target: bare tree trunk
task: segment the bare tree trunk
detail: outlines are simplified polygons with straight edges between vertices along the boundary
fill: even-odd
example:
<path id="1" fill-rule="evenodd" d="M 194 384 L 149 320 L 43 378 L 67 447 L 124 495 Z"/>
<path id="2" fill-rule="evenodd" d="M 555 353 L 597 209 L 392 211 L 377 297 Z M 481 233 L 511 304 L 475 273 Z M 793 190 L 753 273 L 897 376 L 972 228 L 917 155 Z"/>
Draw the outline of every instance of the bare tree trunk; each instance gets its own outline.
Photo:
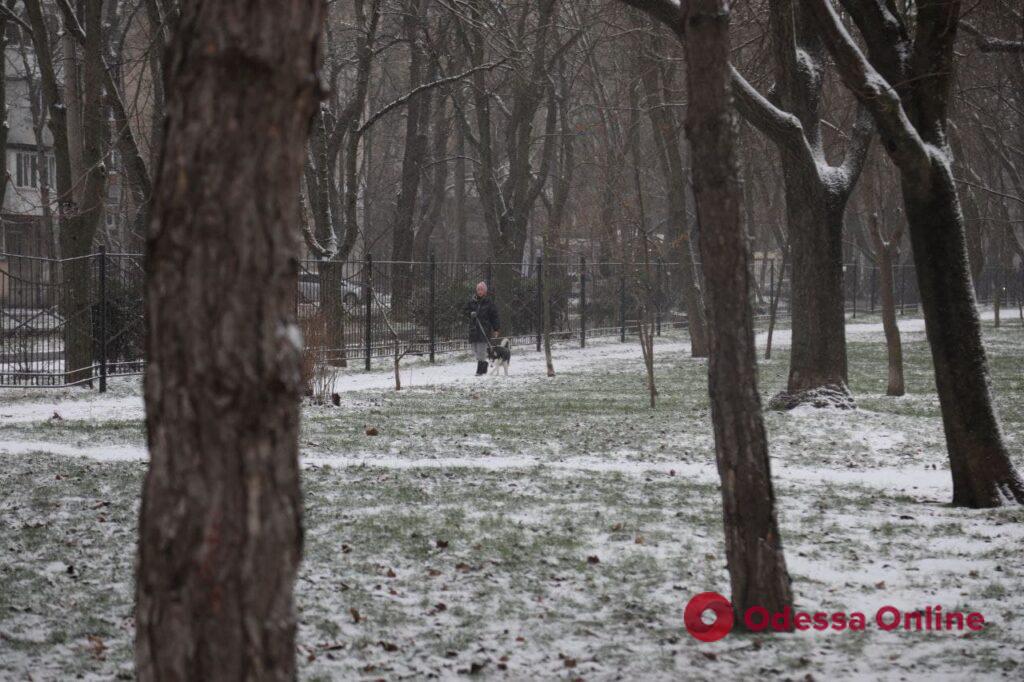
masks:
<path id="1" fill-rule="evenodd" d="M 742 627 L 742 613 L 755 604 L 775 613 L 792 607 L 792 594 L 777 523 L 766 436 L 757 386 L 757 372 L 750 295 L 753 283 L 741 211 L 742 200 L 735 147 L 737 120 L 729 98 L 729 63 L 728 6 L 725 0 L 692 0 L 684 11 L 689 99 L 687 132 L 693 150 L 694 186 L 701 231 L 700 239 L 711 346 L 709 384 L 718 468 L 721 477 L 727 559 L 736 621 Z"/>
<path id="2" fill-rule="evenodd" d="M 317 265 L 318 275 L 319 309 L 324 321 L 325 330 L 324 339 L 329 348 L 339 348 L 339 353 L 325 351 L 324 358 L 327 363 L 336 367 L 347 367 L 347 360 L 344 323 L 347 313 L 344 305 L 342 276 L 343 264 L 338 256 L 339 248 L 336 226 L 340 217 L 335 211 L 331 198 L 335 180 L 332 168 L 328 129 L 328 109 L 321 105 L 315 117 L 315 123 L 310 138 L 310 158 L 307 164 L 307 192 L 311 204 L 314 208 L 313 219 L 316 239 L 311 245 L 319 260 Z"/>
<path id="3" fill-rule="evenodd" d="M 670 209 L 669 222 L 667 229 L 668 249 L 671 259 L 678 261 L 679 266 L 678 275 L 675 279 L 680 288 L 687 315 L 692 357 L 708 357 L 708 346 L 703 302 L 693 257 L 687 213 L 685 192 L 669 191 L 668 201 Z M 662 66 L 657 63 L 649 52 L 650 46 L 638 45 L 637 49 L 640 56 L 641 80 L 645 90 L 645 107 L 648 111 L 655 139 L 659 148 L 658 156 L 666 185 L 677 188 L 686 186 L 688 180 L 685 176 L 679 145 L 679 134 L 676 116 L 668 106 L 665 95 L 669 85 L 663 82 L 666 77 Z"/>
<path id="4" fill-rule="evenodd" d="M 60 228 L 62 256 L 70 260 L 63 262 L 66 308 L 64 344 L 66 379 L 69 384 L 91 379 L 94 354 L 92 322 L 92 260 L 83 256 L 92 252 L 94 238 L 103 219 L 106 179 L 106 172 L 103 162 L 103 143 L 107 120 L 102 88 L 103 72 L 102 3 L 85 3 L 86 37 L 83 47 L 80 124 L 70 126 L 76 133 L 69 137 L 79 143 L 81 169 L 75 180 L 75 197 L 78 208 Z M 76 51 L 73 41 L 69 51 Z"/>
<path id="5" fill-rule="evenodd" d="M 156 181 L 146 257 L 147 367 L 145 390 L 150 465 L 144 486 L 140 519 L 136 603 L 136 674 L 140 680 L 294 680 L 296 620 L 293 593 L 302 541 L 298 454 L 301 337 L 295 320 L 298 194 L 306 139 L 320 90 L 317 77 L 319 33 L 325 7 L 321 1 L 263 2 L 185 0 L 179 28 L 169 54 L 167 121 Z"/>
<path id="6" fill-rule="evenodd" d="M 1012 268 L 1012 259 L 1010 248 L 1009 238 L 1013 238 L 1012 232 L 1013 225 L 1005 200 L 999 200 L 999 204 L 1002 223 L 997 229 L 998 236 L 993 240 L 998 244 L 997 253 L 994 262 L 996 270 L 994 277 L 994 327 L 999 328 L 1001 323 L 1000 318 L 1001 308 L 1006 301 L 1008 290 L 1005 279 L 1006 266 L 1008 265 Z M 1006 193 L 1005 181 L 1001 177 L 1000 182 L 1002 193 Z"/>
<path id="7" fill-rule="evenodd" d="M 555 376 L 551 345 L 551 329 L 552 325 L 550 300 L 551 292 L 550 280 L 553 272 L 549 275 L 542 274 L 542 317 L 543 350 L 545 357 L 546 374 L 549 378 Z M 548 232 L 544 235 L 543 246 L 543 256 L 542 265 L 549 262 L 550 246 L 550 233 Z"/>
<path id="8" fill-rule="evenodd" d="M 392 225 L 391 310 L 397 320 L 403 318 L 410 301 L 413 283 L 411 262 L 414 252 L 415 210 L 423 173 L 422 165 L 425 159 L 428 143 L 426 132 L 430 118 L 431 92 L 422 92 L 410 98 L 406 106 L 405 137 L 398 196 Z M 426 69 L 424 51 L 419 34 L 421 23 L 426 20 L 425 0 L 407 0 L 402 19 L 403 34 L 409 46 L 408 78 L 410 91 L 430 80 Z"/>
<path id="9" fill-rule="evenodd" d="M 638 333 L 645 369 L 649 400 L 649 407 L 652 409 L 656 408 L 656 400 L 658 393 L 655 382 L 654 365 L 654 323 L 650 313 L 650 306 L 641 304 L 638 322 Z"/>
<path id="10" fill-rule="evenodd" d="M 843 286 L 842 254 L 843 206 L 832 207 L 826 193 L 812 179 L 802 183 L 798 178 L 805 169 L 785 168 L 789 245 L 792 259 L 791 276 L 791 310 L 792 341 L 787 392 L 794 393 L 829 386 L 845 388 L 848 381 Z"/>
<path id="11" fill-rule="evenodd" d="M 10 125 L 7 107 L 5 106 L 0 112 L 0 148 L 6 150 L 8 137 L 10 130 Z M 0 47 L 6 55 L 7 47 L 7 19 L 5 14 L 0 16 Z M 8 172 L 0 173 L 0 210 L 4 206 L 8 181 Z M 37 102 L 34 96 L 30 104 L 34 128 L 38 131 L 38 127 L 34 124 L 38 121 Z M 0 102 L 7 103 L 6 90 L 6 74 L 0 83 Z M 26 78 L 30 83 L 30 92 L 35 92 L 31 84 L 32 76 L 26 69 Z M 48 167 L 40 166 L 42 176 L 48 178 Z M 37 146 L 40 141 L 37 134 Z M 14 3 L 7 3 L 8 8 Z"/>
<path id="12" fill-rule="evenodd" d="M 951 167 L 947 130 L 951 83 L 955 73 L 954 46 L 961 9 L 958 0 L 939 0 L 919 6 L 913 31 L 881 6 L 866 4 L 852 16 L 864 37 L 870 40 L 870 59 L 865 57 L 843 26 L 829 0 L 807 0 L 805 5 L 813 14 L 846 86 L 873 115 L 890 158 L 899 170 L 927 337 L 930 344 L 953 481 L 953 504 L 978 508 L 1024 502 L 1024 482 L 1013 465 L 1001 431 L 992 398 L 986 356 L 971 278 L 962 212 Z M 906 60 L 908 54 L 927 55 L 926 59 Z"/>
<path id="13" fill-rule="evenodd" d="M 899 243 L 903 230 L 899 230 L 887 241 L 883 239 L 880 228 L 878 214 L 872 214 L 870 232 L 873 243 L 873 250 L 878 263 L 883 325 L 887 346 L 888 368 L 888 377 L 887 396 L 901 396 L 905 394 L 905 389 L 900 332 L 897 325 L 893 270 L 893 256 L 899 253 Z"/>
<path id="14" fill-rule="evenodd" d="M 996 272 L 994 277 L 993 296 L 994 322 L 994 328 L 1000 328 L 1001 324 L 1000 316 L 1001 300 L 1001 291 L 1000 270 L 999 266 L 996 266 Z"/>
<path id="15" fill-rule="evenodd" d="M 770 306 L 765 355 L 765 359 L 771 359 L 773 335 L 777 317 L 778 304 L 780 300 L 783 282 L 788 261 L 789 251 L 788 247 L 783 244 L 782 258 L 778 275 Z"/>
<path id="16" fill-rule="evenodd" d="M 810 400 L 816 405 L 820 387 L 827 387 L 836 397 L 827 404 L 853 406 L 848 390 L 842 279 L 842 235 L 844 210 L 862 168 L 874 132 L 868 117 L 860 112 L 839 167 L 827 163 L 822 134 L 822 115 L 825 50 L 802 0 L 770 0 L 769 24 L 775 64 L 774 104 L 759 94 L 734 71 L 733 85 L 738 107 L 748 121 L 773 140 L 780 153 L 785 189 L 789 241 L 792 262 L 791 285 L 792 345 L 786 395 L 777 396 L 778 404 L 788 407 Z"/>
<path id="17" fill-rule="evenodd" d="M 431 252 L 430 241 L 433 235 L 443 231 L 447 190 L 448 172 L 447 154 L 449 135 L 447 109 L 447 93 L 445 89 L 438 88 L 433 91 L 434 105 L 432 109 L 432 170 L 431 185 L 426 200 L 427 204 L 413 241 L 413 261 L 426 262 Z"/>
<path id="18" fill-rule="evenodd" d="M 53 63 L 48 31 L 40 0 L 27 0 L 25 6 L 39 68 L 41 86 L 49 117 L 57 174 L 60 256 L 69 260 L 61 264 L 60 278 L 66 289 L 61 299 L 61 310 L 64 320 L 65 382 L 82 384 L 89 382 L 92 376 L 93 352 L 91 321 L 91 262 L 88 258 L 97 228 L 102 218 L 106 176 L 102 163 L 102 143 L 105 120 L 102 97 L 102 3 L 87 3 L 85 18 L 86 31 L 92 31 L 84 46 L 84 76 L 80 95 L 74 80 L 75 44 L 71 36 L 64 36 L 62 43 L 72 57 L 65 75 L 65 86 L 73 89 L 75 101 L 66 107 Z M 73 167 L 80 167 L 80 175 L 72 174 Z"/>
<path id="19" fill-rule="evenodd" d="M 903 190 L 927 336 L 930 343 L 953 478 L 953 504 L 972 507 L 998 506 L 1012 500 L 1024 505 L 1024 483 L 1010 461 L 993 405 L 980 323 L 971 282 L 960 212 L 953 178 L 947 165 L 938 161 L 930 170 L 930 182 L 903 181 Z"/>
<path id="20" fill-rule="evenodd" d="M 456 125 L 456 156 L 454 164 L 454 214 L 453 219 L 455 224 L 456 238 L 455 260 L 460 263 L 464 263 L 469 260 L 467 236 L 466 191 L 466 158 L 465 131 L 461 125 Z"/>
<path id="21" fill-rule="evenodd" d="M 633 247 L 633 260 L 638 251 L 642 257 L 642 271 L 639 278 L 641 283 L 638 305 L 638 335 L 645 366 L 650 408 L 654 409 L 656 405 L 657 390 L 655 381 L 654 364 L 655 307 L 653 278 L 647 220 L 640 168 L 639 127 L 637 116 L 640 108 L 635 89 L 630 89 L 629 97 L 630 109 L 629 133 L 627 139 L 627 147 L 632 163 L 632 177 L 638 215 L 636 238 L 640 242 Z"/>
<path id="22" fill-rule="evenodd" d="M 552 290 L 552 281 L 556 275 L 556 270 L 551 265 L 553 248 L 559 243 L 566 204 L 570 194 L 575 167 L 575 138 L 573 123 L 567 113 L 572 83 L 565 71 L 565 61 L 560 59 L 558 63 L 557 110 L 559 115 L 560 135 L 553 185 L 553 197 L 549 207 L 549 215 L 545 225 L 542 242 L 542 330 L 547 377 L 555 377 L 551 346 L 552 316 L 551 302 Z M 547 272 L 543 271 L 544 266 L 549 268 Z"/>

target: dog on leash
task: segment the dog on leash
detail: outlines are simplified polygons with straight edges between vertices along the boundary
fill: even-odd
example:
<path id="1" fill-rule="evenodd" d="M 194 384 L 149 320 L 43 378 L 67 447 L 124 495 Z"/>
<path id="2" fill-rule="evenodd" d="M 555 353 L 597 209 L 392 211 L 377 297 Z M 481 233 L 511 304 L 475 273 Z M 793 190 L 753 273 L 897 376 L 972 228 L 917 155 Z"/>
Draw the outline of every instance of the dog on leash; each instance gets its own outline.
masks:
<path id="1" fill-rule="evenodd" d="M 508 377 L 508 372 L 511 355 L 510 339 L 506 337 L 501 340 L 498 344 L 489 346 L 488 351 L 488 356 L 491 363 L 491 374 L 496 376 L 500 369 L 504 371 L 504 375 Z"/>

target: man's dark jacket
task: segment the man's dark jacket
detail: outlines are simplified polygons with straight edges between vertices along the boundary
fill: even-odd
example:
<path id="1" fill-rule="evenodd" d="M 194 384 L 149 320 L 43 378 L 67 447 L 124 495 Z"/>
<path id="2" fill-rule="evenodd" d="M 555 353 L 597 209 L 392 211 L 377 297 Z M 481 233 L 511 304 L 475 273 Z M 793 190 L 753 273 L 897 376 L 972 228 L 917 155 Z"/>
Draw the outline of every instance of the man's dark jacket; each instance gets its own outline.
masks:
<path id="1" fill-rule="evenodd" d="M 491 336 L 494 331 L 500 330 L 500 323 L 498 311 L 493 299 L 489 296 L 479 297 L 475 295 L 465 305 L 463 311 L 465 315 L 469 317 L 469 339 L 470 343 L 486 342 Z M 471 318 L 474 312 L 478 313 L 476 319 Z M 481 331 L 481 325 L 486 333 L 486 337 Z"/>

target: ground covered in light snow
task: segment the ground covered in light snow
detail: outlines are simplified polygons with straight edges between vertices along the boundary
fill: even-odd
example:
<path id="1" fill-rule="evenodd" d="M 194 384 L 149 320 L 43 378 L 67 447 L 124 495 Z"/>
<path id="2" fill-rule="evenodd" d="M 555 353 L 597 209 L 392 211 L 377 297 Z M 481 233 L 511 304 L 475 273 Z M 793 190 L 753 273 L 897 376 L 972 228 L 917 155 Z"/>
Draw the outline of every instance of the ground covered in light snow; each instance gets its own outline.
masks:
<path id="1" fill-rule="evenodd" d="M 863 632 L 732 635 L 714 644 L 699 644 L 682 627 L 682 609 L 694 593 L 711 590 L 729 594 L 703 362 L 689 358 L 685 337 L 664 336 L 656 347 L 659 406 L 647 409 L 639 344 L 600 339 L 584 352 L 566 345 L 556 351 L 557 378 L 546 379 L 539 354 L 517 351 L 510 379 L 472 378 L 473 362 L 448 358 L 435 367 L 414 361 L 403 374 L 404 391 L 394 394 L 389 373 L 347 374 L 338 379 L 341 407 L 306 407 L 304 413 L 305 558 L 298 586 L 300 670 L 303 679 L 448 678 L 466 674 L 524 679 L 735 679 L 743 675 L 795 679 L 1020 679 L 1024 674 L 1024 510 L 975 511 L 949 508 L 950 478 L 921 321 L 903 320 L 908 396 L 885 398 L 885 348 L 877 323 L 849 326 L 850 374 L 858 411 L 805 410 L 767 415 L 783 540 L 800 610 L 873 612 L 884 603 L 911 610 L 941 603 L 944 610 L 981 611 L 990 625 L 980 633 Z M 143 408 L 136 380 L 120 380 L 109 394 L 5 391 L 0 398 L 0 677 L 47 679 L 131 677 L 132 583 L 138 496 L 145 467 Z M 1013 319 L 997 331 L 985 323 L 995 394 L 1015 463 L 1024 467 L 1024 329 Z M 784 386 L 789 334 L 780 332 L 774 357 L 761 365 L 763 397 Z"/>

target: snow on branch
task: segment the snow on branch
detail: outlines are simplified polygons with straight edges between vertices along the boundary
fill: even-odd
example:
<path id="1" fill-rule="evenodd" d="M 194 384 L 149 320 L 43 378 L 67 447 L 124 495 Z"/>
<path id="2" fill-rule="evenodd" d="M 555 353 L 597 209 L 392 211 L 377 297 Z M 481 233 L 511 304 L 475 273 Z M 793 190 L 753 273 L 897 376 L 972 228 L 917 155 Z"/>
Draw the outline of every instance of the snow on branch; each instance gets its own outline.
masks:
<path id="1" fill-rule="evenodd" d="M 20 16 L 13 11 L 13 9 L 2 3 L 0 3 L 0 15 L 3 15 L 3 20 L 10 20 L 15 22 L 23 30 L 30 35 L 32 34 L 32 27 Z"/>
<path id="2" fill-rule="evenodd" d="M 476 66 L 461 73 L 445 77 L 419 85 L 400 97 L 387 104 L 368 118 L 360 126 L 357 131 L 357 135 L 361 135 L 382 117 L 394 109 L 402 105 L 419 93 L 452 82 L 460 80 L 476 72 L 493 70 L 506 62 L 508 58 L 504 58 L 498 61 Z"/>
<path id="3" fill-rule="evenodd" d="M 962 21 L 960 25 L 965 32 L 975 37 L 975 43 L 980 52 L 993 53 L 999 52 L 1008 53 L 1024 53 L 1024 41 L 1019 41 L 1009 40 L 987 36 L 969 23 Z"/>
<path id="4" fill-rule="evenodd" d="M 776 143 L 799 149 L 810 160 L 814 155 L 806 138 L 802 124 L 797 117 L 777 107 L 755 89 L 734 67 L 730 66 L 730 84 L 736 107 L 740 114 L 760 131 Z"/>
<path id="5" fill-rule="evenodd" d="M 681 19 L 681 4 L 673 0 L 621 0 L 625 4 L 643 12 L 672 30 L 682 38 L 684 28 Z"/>
<path id="6" fill-rule="evenodd" d="M 845 156 L 842 164 L 838 170 L 846 184 L 846 191 L 851 192 L 863 168 L 870 146 L 875 134 L 875 126 L 871 112 L 861 104 L 857 112 L 857 116 L 850 142 L 847 147 Z"/>
<path id="7" fill-rule="evenodd" d="M 902 169 L 914 172 L 930 167 L 928 149 L 906 114 L 898 94 L 889 82 L 880 75 L 864 55 L 843 26 L 829 0 L 806 0 L 809 8 L 821 30 L 824 41 L 846 86 L 861 104 L 870 111 L 894 161 Z"/>
<path id="8" fill-rule="evenodd" d="M 777 107 L 755 89 L 734 67 L 730 66 L 730 79 L 731 89 L 736 107 L 740 115 L 773 141 L 799 150 L 809 161 L 813 162 L 814 154 L 807 139 L 802 125 L 797 117 Z M 621 0 L 625 4 L 641 11 L 668 27 L 682 40 L 686 29 L 681 20 L 681 5 L 673 0 Z"/>

